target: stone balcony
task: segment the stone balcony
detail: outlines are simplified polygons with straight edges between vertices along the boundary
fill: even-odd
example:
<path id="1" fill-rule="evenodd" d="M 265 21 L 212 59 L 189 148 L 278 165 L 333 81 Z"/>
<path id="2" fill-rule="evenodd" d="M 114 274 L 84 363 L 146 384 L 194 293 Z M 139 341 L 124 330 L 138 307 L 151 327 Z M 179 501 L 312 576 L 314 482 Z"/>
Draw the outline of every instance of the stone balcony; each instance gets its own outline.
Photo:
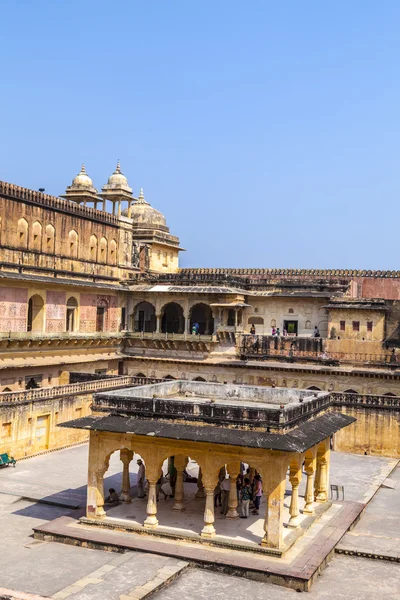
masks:
<path id="1" fill-rule="evenodd" d="M 27 349 L 57 347 L 62 348 L 107 346 L 112 347 L 119 345 L 126 332 L 94 332 L 90 333 L 80 332 L 30 332 L 0 332 L 0 350 L 5 351 L 12 351 L 16 349 L 22 350 Z"/>
<path id="2" fill-rule="evenodd" d="M 151 354 L 158 355 L 162 352 L 168 351 L 170 356 L 178 355 L 187 352 L 196 352 L 200 354 L 208 354 L 218 342 L 216 335 L 196 335 L 188 333 L 134 332 L 129 332 L 124 333 L 125 347 L 125 352 L 129 354 Z"/>

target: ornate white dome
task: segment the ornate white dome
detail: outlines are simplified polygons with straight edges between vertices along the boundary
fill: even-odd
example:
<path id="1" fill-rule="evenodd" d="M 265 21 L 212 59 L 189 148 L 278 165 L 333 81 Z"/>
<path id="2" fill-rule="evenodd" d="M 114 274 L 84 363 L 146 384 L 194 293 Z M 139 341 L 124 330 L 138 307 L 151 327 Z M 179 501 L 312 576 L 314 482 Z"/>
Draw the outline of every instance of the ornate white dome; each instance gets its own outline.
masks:
<path id="1" fill-rule="evenodd" d="M 107 185 L 109 186 L 116 187 L 122 187 L 127 188 L 129 187 L 127 178 L 122 174 L 120 166 L 120 162 L 118 161 L 116 168 L 116 169 L 113 174 L 109 177 Z"/>
<path id="2" fill-rule="evenodd" d="M 84 188 L 87 189 L 94 189 L 93 183 L 91 178 L 87 175 L 86 170 L 84 164 L 82 164 L 81 170 L 77 176 L 73 179 L 72 183 L 73 184 L 69 187 L 73 189 L 75 188 L 80 189 Z"/>
<path id="3" fill-rule="evenodd" d="M 151 206 L 145 199 L 143 191 L 143 188 L 141 188 L 138 200 L 132 204 L 131 211 L 131 216 L 134 226 L 158 229 L 167 227 L 165 218 L 163 214 Z M 125 210 L 121 213 L 127 217 L 128 211 Z"/>

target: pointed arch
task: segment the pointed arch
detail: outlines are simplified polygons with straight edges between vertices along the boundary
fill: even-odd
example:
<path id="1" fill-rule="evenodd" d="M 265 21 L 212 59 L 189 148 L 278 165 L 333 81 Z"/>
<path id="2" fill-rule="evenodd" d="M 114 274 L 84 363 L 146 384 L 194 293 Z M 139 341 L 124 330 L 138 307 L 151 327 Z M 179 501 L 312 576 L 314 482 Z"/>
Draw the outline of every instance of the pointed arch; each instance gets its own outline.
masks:
<path id="1" fill-rule="evenodd" d="M 72 258 L 78 258 L 78 244 L 79 240 L 78 238 L 78 234 L 76 230 L 71 230 L 69 233 L 68 239 L 69 245 L 69 256 Z"/>
<path id="2" fill-rule="evenodd" d="M 49 223 L 46 227 L 45 234 L 45 246 L 46 252 L 50 253 L 54 253 L 55 251 L 55 229 L 53 225 Z"/>
<path id="3" fill-rule="evenodd" d="M 90 260 L 95 262 L 96 260 L 97 262 L 97 253 L 98 241 L 97 236 L 93 234 L 94 235 L 91 235 L 89 244 Z"/>
<path id="4" fill-rule="evenodd" d="M 98 261 L 102 263 L 106 263 L 107 261 L 107 245 L 108 247 L 107 239 L 104 237 L 100 238 L 99 255 Z"/>
<path id="5" fill-rule="evenodd" d="M 18 222 L 18 244 L 20 247 L 25 249 L 28 248 L 28 231 L 29 229 L 27 220 L 25 218 L 21 218 Z"/>
<path id="6" fill-rule="evenodd" d="M 41 252 L 42 248 L 42 226 L 40 222 L 39 221 L 35 221 L 32 226 L 31 239 L 31 249 L 36 251 Z"/>
<path id="7" fill-rule="evenodd" d="M 117 264 L 117 244 L 116 242 L 113 238 L 110 242 L 109 247 L 109 263 L 113 265 Z"/>

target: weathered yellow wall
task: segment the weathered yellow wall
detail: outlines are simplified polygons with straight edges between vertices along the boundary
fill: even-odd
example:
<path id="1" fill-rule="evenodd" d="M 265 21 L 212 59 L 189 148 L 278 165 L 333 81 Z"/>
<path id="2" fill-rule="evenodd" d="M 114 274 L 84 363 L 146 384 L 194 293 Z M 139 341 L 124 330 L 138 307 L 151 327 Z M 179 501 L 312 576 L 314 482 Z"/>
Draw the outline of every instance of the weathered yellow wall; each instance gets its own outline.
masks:
<path id="1" fill-rule="evenodd" d="M 44 451 L 63 447 L 87 440 L 89 435 L 83 431 L 57 427 L 57 423 L 60 423 L 90 414 L 91 410 L 92 394 L 56 398 L 6 406 L 0 404 L 0 453 L 6 452 L 17 458 L 28 456 Z M 44 448 L 37 443 L 37 418 L 49 415 L 48 442 Z"/>
<path id="2" fill-rule="evenodd" d="M 151 248 L 150 263 L 150 269 L 154 271 L 162 272 L 173 273 L 177 272 L 179 267 L 178 257 L 179 253 L 176 249 L 168 246 L 163 246 L 155 244 L 152 244 Z"/>
<path id="3" fill-rule="evenodd" d="M 335 434 L 334 439 L 334 449 L 339 451 L 363 454 L 395 457 L 400 459 L 400 411 L 388 409 L 349 407 L 343 406 L 335 408 L 340 412 L 356 418 L 356 422 Z"/>
<path id="4" fill-rule="evenodd" d="M 333 326 L 336 331 L 336 336 L 340 337 L 340 340 L 348 339 L 353 340 L 383 341 L 385 333 L 385 313 L 375 310 L 370 310 L 364 309 L 360 310 L 340 309 L 329 309 L 329 317 L 328 336 Z M 360 324 L 359 331 L 353 331 L 353 321 L 358 321 Z M 372 332 L 367 332 L 367 321 L 373 322 L 373 328 Z M 340 321 L 345 321 L 345 331 L 340 330 Z"/>

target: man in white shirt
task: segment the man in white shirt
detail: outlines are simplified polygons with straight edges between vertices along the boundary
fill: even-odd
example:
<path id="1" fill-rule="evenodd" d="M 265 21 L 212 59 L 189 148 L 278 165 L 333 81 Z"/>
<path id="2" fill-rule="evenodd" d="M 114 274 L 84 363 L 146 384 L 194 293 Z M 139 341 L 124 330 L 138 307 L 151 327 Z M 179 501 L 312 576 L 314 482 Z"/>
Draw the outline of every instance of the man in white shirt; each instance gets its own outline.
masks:
<path id="1" fill-rule="evenodd" d="M 138 499 L 139 498 L 143 498 L 146 496 L 145 491 L 145 466 L 142 460 L 138 458 L 137 463 L 139 467 L 137 478 Z"/>
<path id="2" fill-rule="evenodd" d="M 228 506 L 230 487 L 230 480 L 228 476 L 221 482 L 220 486 L 221 488 L 221 499 L 222 503 L 221 510 L 221 514 L 222 514 L 226 515 L 228 511 Z"/>

